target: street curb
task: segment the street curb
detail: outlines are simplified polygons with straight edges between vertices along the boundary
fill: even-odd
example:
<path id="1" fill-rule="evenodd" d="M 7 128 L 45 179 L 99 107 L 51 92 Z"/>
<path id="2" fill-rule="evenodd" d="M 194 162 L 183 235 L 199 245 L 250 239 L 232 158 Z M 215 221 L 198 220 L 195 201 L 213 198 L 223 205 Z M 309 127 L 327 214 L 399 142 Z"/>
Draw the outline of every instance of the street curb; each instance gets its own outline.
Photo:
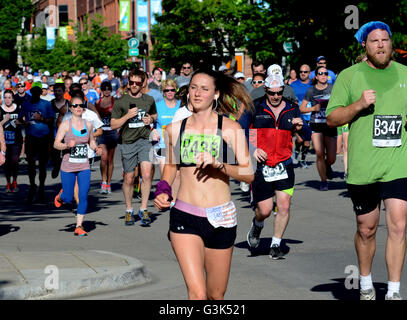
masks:
<path id="1" fill-rule="evenodd" d="M 63 299 L 76 297 L 109 291 L 124 289 L 130 287 L 141 285 L 151 281 L 151 277 L 146 270 L 143 264 L 138 260 L 134 258 L 110 252 L 95 250 L 90 251 L 112 255 L 126 260 L 129 265 L 121 267 L 114 267 L 113 271 L 106 271 L 94 276 L 89 277 L 88 274 L 82 278 L 76 274 L 72 276 L 72 279 L 60 279 L 59 284 L 59 288 L 50 290 L 45 288 L 44 279 L 31 281 L 27 284 L 0 288 L 0 300 L 36 300 L 59 299 Z M 77 273 L 79 270 L 65 269 L 66 270 Z M 39 270 L 32 270 L 37 272 Z"/>

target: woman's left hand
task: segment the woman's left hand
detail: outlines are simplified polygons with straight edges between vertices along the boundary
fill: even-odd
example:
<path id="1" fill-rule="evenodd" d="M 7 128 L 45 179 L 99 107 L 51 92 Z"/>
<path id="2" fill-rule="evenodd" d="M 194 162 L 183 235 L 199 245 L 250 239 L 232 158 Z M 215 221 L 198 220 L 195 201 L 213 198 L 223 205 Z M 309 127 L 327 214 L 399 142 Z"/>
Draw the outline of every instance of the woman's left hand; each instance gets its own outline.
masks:
<path id="1" fill-rule="evenodd" d="M 102 154 L 102 148 L 99 146 L 97 146 L 95 150 L 95 152 L 97 156 L 101 156 Z"/>

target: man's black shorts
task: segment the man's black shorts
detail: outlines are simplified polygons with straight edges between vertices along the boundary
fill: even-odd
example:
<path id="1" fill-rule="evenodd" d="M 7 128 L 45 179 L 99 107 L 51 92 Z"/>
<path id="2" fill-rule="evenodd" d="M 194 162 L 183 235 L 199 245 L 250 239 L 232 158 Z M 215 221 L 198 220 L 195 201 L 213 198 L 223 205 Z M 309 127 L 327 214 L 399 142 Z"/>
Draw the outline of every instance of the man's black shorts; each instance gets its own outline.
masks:
<path id="1" fill-rule="evenodd" d="M 371 184 L 365 185 L 361 185 L 347 184 L 348 191 L 351 198 L 356 215 L 361 215 L 366 214 L 373 211 L 378 205 L 381 201 L 390 198 L 394 198 L 403 200 L 407 201 L 407 178 L 402 178 L 386 182 L 379 182 Z"/>

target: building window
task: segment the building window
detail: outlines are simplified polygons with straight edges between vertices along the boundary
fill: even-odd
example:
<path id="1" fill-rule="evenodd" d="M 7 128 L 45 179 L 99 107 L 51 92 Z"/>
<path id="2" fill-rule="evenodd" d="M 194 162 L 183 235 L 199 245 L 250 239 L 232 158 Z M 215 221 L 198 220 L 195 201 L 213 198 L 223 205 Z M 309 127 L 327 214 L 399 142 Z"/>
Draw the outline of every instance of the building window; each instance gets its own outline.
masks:
<path id="1" fill-rule="evenodd" d="M 89 0 L 88 3 L 89 12 L 92 12 L 94 9 L 94 0 Z"/>
<path id="2" fill-rule="evenodd" d="M 68 5 L 59 5 L 59 25 L 61 26 L 65 26 L 69 24 L 68 11 Z"/>

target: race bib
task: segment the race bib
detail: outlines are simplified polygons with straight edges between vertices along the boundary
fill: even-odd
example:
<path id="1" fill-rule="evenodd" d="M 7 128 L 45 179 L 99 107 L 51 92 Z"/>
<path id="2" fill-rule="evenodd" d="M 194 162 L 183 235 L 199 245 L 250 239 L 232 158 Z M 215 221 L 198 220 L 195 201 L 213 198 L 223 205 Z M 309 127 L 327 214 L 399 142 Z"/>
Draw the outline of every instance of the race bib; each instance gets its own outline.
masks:
<path id="1" fill-rule="evenodd" d="M 110 126 L 111 121 L 111 117 L 102 117 L 103 127 L 102 125 L 102 130 L 112 130 Z"/>
<path id="2" fill-rule="evenodd" d="M 228 204 L 215 207 L 205 209 L 206 211 L 207 218 L 211 225 L 215 228 L 222 227 L 227 228 L 231 228 L 237 225 L 237 215 L 236 208 L 233 202 L 226 203 Z"/>
<path id="3" fill-rule="evenodd" d="M 215 159 L 219 157 L 219 152 L 222 138 L 220 136 L 216 135 L 195 134 L 191 133 L 184 133 L 182 138 L 181 145 L 181 159 L 183 163 L 196 163 L 195 158 L 198 153 L 207 152 L 211 154 Z"/>
<path id="4" fill-rule="evenodd" d="M 15 132 L 13 131 L 4 131 L 4 136 L 6 144 L 14 144 L 15 140 Z"/>
<path id="5" fill-rule="evenodd" d="M 288 178 L 288 175 L 285 167 L 282 162 L 278 164 L 278 165 L 274 167 L 270 167 L 266 165 L 265 164 L 262 171 L 265 182 L 269 182 L 281 180 Z"/>
<path id="6" fill-rule="evenodd" d="M 69 162 L 74 163 L 86 163 L 88 160 L 88 148 L 87 144 L 79 144 L 72 148 L 71 149 L 69 160 Z"/>
<path id="7" fill-rule="evenodd" d="M 146 114 L 145 110 L 139 109 L 138 112 L 137 116 L 136 116 L 129 120 L 129 128 L 138 128 L 146 126 L 142 120 L 142 119 Z"/>
<path id="8" fill-rule="evenodd" d="M 326 115 L 325 110 L 321 110 L 315 113 L 315 123 L 325 123 L 327 122 L 326 117 Z"/>
<path id="9" fill-rule="evenodd" d="M 401 138 L 402 126 L 402 115 L 374 115 L 373 132 L 373 146 L 378 147 L 396 147 L 401 146 L 402 142 Z"/>

